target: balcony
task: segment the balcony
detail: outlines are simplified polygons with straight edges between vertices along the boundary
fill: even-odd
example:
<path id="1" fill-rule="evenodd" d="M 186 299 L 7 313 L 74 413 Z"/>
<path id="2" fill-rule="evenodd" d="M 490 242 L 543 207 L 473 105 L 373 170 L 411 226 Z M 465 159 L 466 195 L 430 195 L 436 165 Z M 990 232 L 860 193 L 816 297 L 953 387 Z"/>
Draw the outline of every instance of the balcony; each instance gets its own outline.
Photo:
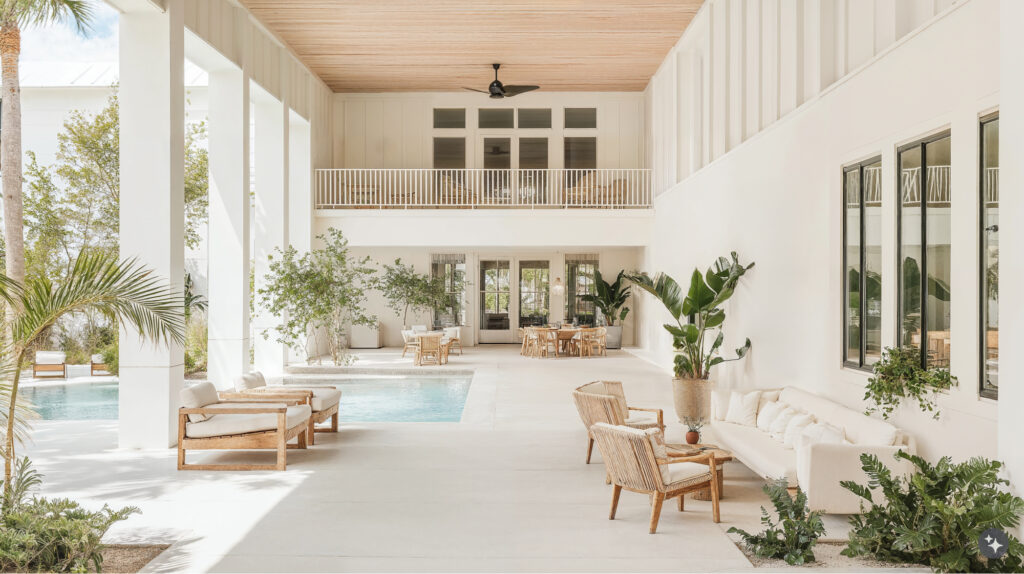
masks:
<path id="1" fill-rule="evenodd" d="M 647 169 L 321 169 L 316 171 L 316 209 L 651 209 L 652 198 L 651 172 Z"/>

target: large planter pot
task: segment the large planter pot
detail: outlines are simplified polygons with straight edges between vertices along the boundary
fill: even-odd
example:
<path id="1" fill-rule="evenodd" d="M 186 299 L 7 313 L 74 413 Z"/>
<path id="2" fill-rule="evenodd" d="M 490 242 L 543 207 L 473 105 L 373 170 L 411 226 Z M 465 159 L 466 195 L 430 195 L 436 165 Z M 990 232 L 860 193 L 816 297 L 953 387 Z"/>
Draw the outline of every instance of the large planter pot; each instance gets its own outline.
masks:
<path id="1" fill-rule="evenodd" d="M 711 394 L 714 382 L 706 379 L 674 378 L 672 382 L 673 386 L 674 405 L 679 421 L 683 422 L 686 417 L 697 419 L 710 420 L 711 416 Z"/>
<path id="2" fill-rule="evenodd" d="M 616 325 L 614 326 L 606 326 L 606 348 L 611 349 L 620 349 L 622 342 L 622 325 Z"/>

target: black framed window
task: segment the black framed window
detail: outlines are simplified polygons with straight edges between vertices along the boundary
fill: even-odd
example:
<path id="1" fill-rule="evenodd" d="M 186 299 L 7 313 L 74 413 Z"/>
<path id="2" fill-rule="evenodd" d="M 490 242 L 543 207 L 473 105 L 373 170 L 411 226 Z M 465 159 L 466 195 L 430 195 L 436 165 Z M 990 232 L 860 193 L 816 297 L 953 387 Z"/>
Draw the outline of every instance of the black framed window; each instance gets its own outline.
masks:
<path id="1" fill-rule="evenodd" d="M 877 157 L 843 169 L 843 338 L 843 359 L 845 365 L 856 368 L 868 368 L 880 359 L 881 353 L 882 289 L 881 221 L 882 213 L 881 158 Z"/>
<path id="2" fill-rule="evenodd" d="M 948 368 L 950 359 L 951 265 L 951 189 L 950 185 L 951 139 L 948 131 L 899 148 L 897 156 L 900 206 L 898 221 L 899 247 L 897 259 L 900 265 L 898 294 L 899 336 L 901 345 L 919 347 L 923 366 Z"/>
<path id="3" fill-rule="evenodd" d="M 590 254 L 567 254 L 565 260 L 566 293 L 565 298 L 565 322 L 570 323 L 593 326 L 596 319 L 596 309 L 594 303 L 583 300 L 584 295 L 596 293 L 595 272 L 599 265 L 598 256 Z"/>
<path id="4" fill-rule="evenodd" d="M 980 236 L 981 318 L 981 367 L 980 390 L 981 397 L 998 399 L 999 324 L 998 320 L 999 302 L 998 290 L 999 236 L 999 118 L 997 113 L 980 118 Z"/>
<path id="5" fill-rule="evenodd" d="M 549 286 L 550 271 L 548 260 L 535 260 L 533 261 L 521 261 L 519 265 L 519 295 L 520 299 L 519 310 L 519 327 L 548 325 L 549 320 L 550 301 Z"/>
<path id="6" fill-rule="evenodd" d="M 466 326 L 466 263 L 464 254 L 435 254 L 432 256 L 431 273 L 432 278 L 442 278 L 445 286 L 446 301 L 434 309 L 434 326 L 438 328 L 454 326 Z"/>

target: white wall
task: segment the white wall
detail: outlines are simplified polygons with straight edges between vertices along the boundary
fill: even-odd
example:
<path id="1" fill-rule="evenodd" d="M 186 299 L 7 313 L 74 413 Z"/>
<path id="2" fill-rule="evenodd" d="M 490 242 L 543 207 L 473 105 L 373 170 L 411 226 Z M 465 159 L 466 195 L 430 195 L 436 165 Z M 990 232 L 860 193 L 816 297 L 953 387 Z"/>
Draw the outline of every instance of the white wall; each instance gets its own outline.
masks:
<path id="1" fill-rule="evenodd" d="M 598 168 L 644 168 L 643 137 L 643 95 L 638 93 L 552 93 L 538 91 L 500 100 L 491 100 L 486 95 L 469 92 L 452 93 L 334 94 L 334 168 L 432 168 L 432 137 L 467 137 L 467 168 L 482 168 L 478 137 L 485 134 L 503 134 L 512 133 L 526 137 L 549 137 L 549 168 L 563 167 L 561 137 L 575 135 L 597 135 Z M 477 128 L 478 108 L 511 108 L 552 108 L 552 129 L 486 130 Z M 564 107 L 577 108 L 597 107 L 597 130 L 564 130 Z M 466 108 L 466 130 L 433 130 L 433 108 Z"/>
<path id="2" fill-rule="evenodd" d="M 771 125 L 741 142 L 711 146 L 713 160 L 667 189 L 656 200 L 653 239 L 643 265 L 647 271 L 665 271 L 678 278 L 732 250 L 756 264 L 728 306 L 725 348 L 734 348 L 747 336 L 754 346 L 746 360 L 726 365 L 716 375 L 723 387 L 772 387 L 792 384 L 828 396 L 860 410 L 867 374 L 841 367 L 841 166 L 879 154 L 883 155 L 884 245 L 883 345 L 896 345 L 896 276 L 895 147 L 941 129 L 952 130 L 953 269 L 961 270 L 952 279 L 952 373 L 959 377 L 960 387 L 939 400 L 944 416 L 939 424 L 912 408 L 901 409 L 894 421 L 916 435 L 922 453 L 931 458 L 948 454 L 960 459 L 974 455 L 996 457 L 996 403 L 978 398 L 978 117 L 998 104 L 999 76 L 999 3 L 988 0 L 962 2 L 888 48 L 881 46 L 896 35 L 895 31 L 876 44 L 867 43 L 873 23 L 884 22 L 891 15 L 876 13 L 874 18 L 855 13 L 871 2 L 844 3 L 852 23 L 837 49 L 837 73 L 861 64 L 865 66 L 816 96 L 785 90 L 760 95 L 762 102 L 785 95 L 799 107 L 777 122 L 774 104 L 762 107 L 762 127 Z M 666 313 L 651 301 L 642 316 L 638 338 L 667 370 L 671 364 L 670 336 L 661 329 Z M 733 116 L 713 113 L 712 143 L 719 142 Z M 701 17 L 728 14 L 725 1 L 707 3 Z M 712 96 L 716 106 L 737 94 L 731 85 Z M 664 113 L 654 110 L 650 130 L 665 129 Z M 660 173 L 675 173 L 674 166 L 656 161 L 652 167 Z M 676 83 L 653 84 L 648 90 L 673 90 Z M 775 9 L 776 2 L 763 2 L 761 16 Z M 656 103 L 675 98 L 653 94 Z M 767 70 L 773 74 L 781 67 L 772 64 Z M 685 35 L 680 46 L 693 45 Z"/>

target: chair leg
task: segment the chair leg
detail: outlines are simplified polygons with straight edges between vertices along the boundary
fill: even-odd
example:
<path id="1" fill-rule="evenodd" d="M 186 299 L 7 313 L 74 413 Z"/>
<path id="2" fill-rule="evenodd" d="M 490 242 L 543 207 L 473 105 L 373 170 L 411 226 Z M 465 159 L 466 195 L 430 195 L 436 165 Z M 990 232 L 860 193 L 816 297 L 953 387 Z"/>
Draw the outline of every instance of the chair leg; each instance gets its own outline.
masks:
<path id="1" fill-rule="evenodd" d="M 685 506 L 685 494 L 683 494 L 678 497 L 678 510 L 683 513 Z"/>
<path id="2" fill-rule="evenodd" d="M 306 433 L 305 432 L 307 445 L 311 446 L 315 445 L 315 422 L 311 416 L 309 420 Z"/>
<path id="3" fill-rule="evenodd" d="M 331 417 L 331 421 L 330 428 L 331 432 L 338 432 L 339 412 L 335 412 Z M 340 412 L 340 407 L 339 410 Z"/>
<path id="4" fill-rule="evenodd" d="M 282 413 L 278 415 L 279 419 L 277 439 L 277 451 L 276 470 L 282 471 L 286 470 L 287 444 L 287 440 L 285 438 L 285 414 Z"/>
<path id="5" fill-rule="evenodd" d="M 650 534 L 656 533 L 663 502 L 666 494 L 658 492 L 653 495 L 651 516 L 650 523 Z"/>
<path id="6" fill-rule="evenodd" d="M 717 476 L 712 478 L 711 485 L 712 508 L 713 512 L 713 523 L 720 523 L 720 515 L 719 500 L 720 496 Z"/>
<path id="7" fill-rule="evenodd" d="M 609 517 L 609 520 L 614 520 L 616 515 L 617 507 L 620 495 L 622 488 L 620 485 L 614 485 L 611 505 Z"/>
<path id="8" fill-rule="evenodd" d="M 588 438 L 588 447 L 587 451 L 586 464 L 590 464 L 591 460 L 592 451 L 594 444 L 594 439 L 592 438 Z"/>

